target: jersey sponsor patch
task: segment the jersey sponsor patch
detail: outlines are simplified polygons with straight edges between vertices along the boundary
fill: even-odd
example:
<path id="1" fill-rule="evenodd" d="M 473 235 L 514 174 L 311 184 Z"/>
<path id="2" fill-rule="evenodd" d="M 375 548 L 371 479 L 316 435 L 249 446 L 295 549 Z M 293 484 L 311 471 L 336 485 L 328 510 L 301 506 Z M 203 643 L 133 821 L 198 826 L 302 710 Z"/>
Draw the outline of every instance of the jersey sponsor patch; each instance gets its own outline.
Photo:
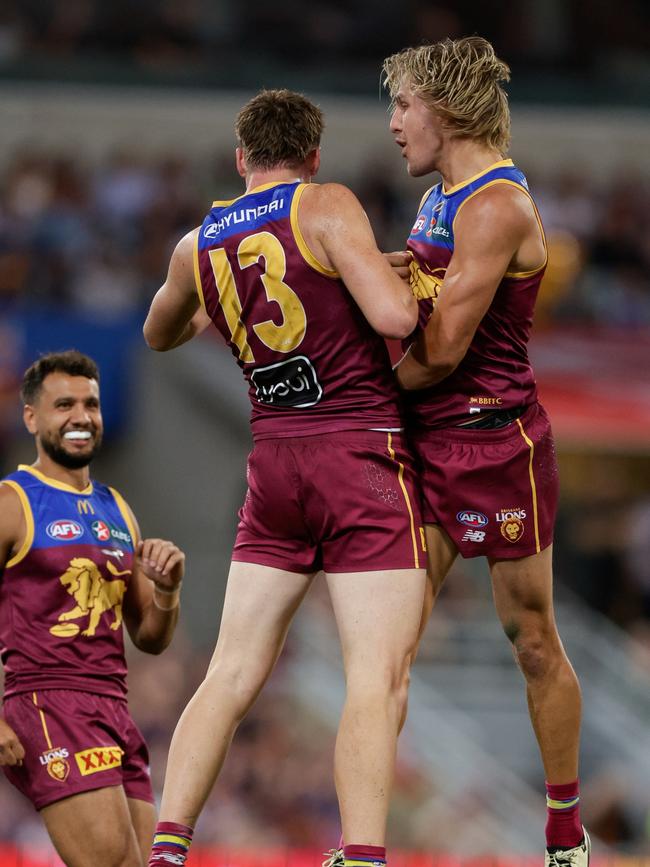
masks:
<path id="1" fill-rule="evenodd" d="M 121 766 L 123 751 L 117 746 L 110 747 L 98 746 L 81 751 L 74 754 L 79 770 L 82 776 L 90 775 L 99 772 Z"/>
<path id="2" fill-rule="evenodd" d="M 233 205 L 233 209 L 222 208 L 214 212 L 212 221 L 205 224 L 202 230 L 203 237 L 209 241 L 217 239 L 220 241 L 229 235 L 252 230 L 265 222 L 288 215 L 290 205 L 290 201 L 283 198 L 274 198 L 269 201 L 254 206 L 250 205 L 237 206 Z"/>
<path id="3" fill-rule="evenodd" d="M 47 535 L 54 540 L 59 541 L 73 541 L 79 538 L 83 535 L 84 531 L 83 527 L 74 520 L 66 519 L 59 519 L 51 522 L 46 529 Z"/>
<path id="4" fill-rule="evenodd" d="M 306 356 L 298 356 L 275 364 L 255 369 L 251 375 L 251 381 L 256 390 L 255 396 L 258 401 L 265 404 L 280 407 L 305 408 L 313 406 L 320 401 L 323 391 L 312 363 Z"/>
<path id="5" fill-rule="evenodd" d="M 131 535 L 126 531 L 113 524 L 110 524 L 102 520 L 94 520 L 91 526 L 92 531 L 96 539 L 101 542 L 106 542 L 112 539 L 122 542 L 128 545 L 132 543 Z"/>
<path id="6" fill-rule="evenodd" d="M 91 528 L 94 534 L 98 541 L 108 541 L 110 538 L 110 531 L 108 526 L 103 520 L 97 520 L 92 523 Z"/>

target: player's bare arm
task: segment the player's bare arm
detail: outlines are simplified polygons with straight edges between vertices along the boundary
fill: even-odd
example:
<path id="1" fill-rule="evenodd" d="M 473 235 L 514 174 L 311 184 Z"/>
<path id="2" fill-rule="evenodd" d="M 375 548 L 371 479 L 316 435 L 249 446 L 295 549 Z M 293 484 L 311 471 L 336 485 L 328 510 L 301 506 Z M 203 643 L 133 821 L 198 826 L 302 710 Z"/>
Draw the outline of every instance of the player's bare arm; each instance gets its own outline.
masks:
<path id="1" fill-rule="evenodd" d="M 155 295 L 143 329 L 145 339 L 150 348 L 159 351 L 165 351 L 175 348 L 188 341 L 205 329 L 210 322 L 208 315 L 200 305 L 194 274 L 194 248 L 199 229 L 196 228 L 182 238 L 177 245 L 171 258 L 166 281 Z"/>
<path id="2" fill-rule="evenodd" d="M 25 536 L 26 528 L 24 512 L 18 495 L 10 485 L 0 483 L 0 576 L 6 564 L 19 549 Z"/>
<path id="3" fill-rule="evenodd" d="M 459 212 L 454 226 L 455 248 L 430 320 L 396 370 L 400 386 L 407 390 L 421 389 L 436 384 L 453 372 L 465 355 L 478 326 L 489 307 L 499 284 L 508 270 L 527 271 L 544 265 L 545 247 L 532 205 L 526 195 L 509 185 L 495 185 L 474 196 Z"/>
<path id="4" fill-rule="evenodd" d="M 19 498 L 15 491 L 7 485 L 0 484 L 0 576 L 6 564 L 19 549 L 26 532 L 24 514 Z M 0 716 L 0 766 L 10 766 L 21 765 L 25 754 L 24 748 L 12 728 Z"/>
<path id="5" fill-rule="evenodd" d="M 158 654 L 168 646 L 172 638 L 180 610 L 180 590 L 184 574 L 185 555 L 175 544 L 167 540 L 151 538 L 140 539 L 137 524 L 132 518 L 139 536 L 136 542 L 133 573 L 124 602 L 124 621 L 134 645 L 144 652 Z"/>
<path id="6" fill-rule="evenodd" d="M 311 186 L 305 191 L 299 207 L 299 223 L 307 244 L 322 264 L 336 270 L 372 327 L 383 337 L 402 338 L 411 333 L 417 321 L 417 304 L 410 291 L 378 249 L 369 221 L 359 201 L 349 189 L 339 184 L 330 183 L 320 186 Z"/>

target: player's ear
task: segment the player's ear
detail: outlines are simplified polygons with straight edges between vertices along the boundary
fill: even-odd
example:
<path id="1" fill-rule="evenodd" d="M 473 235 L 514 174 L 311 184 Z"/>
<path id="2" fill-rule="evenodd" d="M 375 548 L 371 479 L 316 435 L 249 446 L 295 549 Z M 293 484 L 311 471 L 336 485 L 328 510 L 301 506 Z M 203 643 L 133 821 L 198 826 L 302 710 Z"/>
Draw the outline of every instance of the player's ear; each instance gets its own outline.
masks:
<path id="1" fill-rule="evenodd" d="M 36 416 L 34 408 L 32 405 L 26 404 L 23 409 L 23 421 L 29 433 L 33 435 L 37 433 Z"/>
<path id="2" fill-rule="evenodd" d="M 318 147 L 308 155 L 307 160 L 307 164 L 309 176 L 312 177 L 316 175 L 320 167 L 321 153 L 320 147 Z"/>
<path id="3" fill-rule="evenodd" d="M 243 149 L 240 147 L 236 147 L 236 164 L 237 170 L 241 177 L 245 178 L 247 173 L 247 169 L 246 162 Z"/>

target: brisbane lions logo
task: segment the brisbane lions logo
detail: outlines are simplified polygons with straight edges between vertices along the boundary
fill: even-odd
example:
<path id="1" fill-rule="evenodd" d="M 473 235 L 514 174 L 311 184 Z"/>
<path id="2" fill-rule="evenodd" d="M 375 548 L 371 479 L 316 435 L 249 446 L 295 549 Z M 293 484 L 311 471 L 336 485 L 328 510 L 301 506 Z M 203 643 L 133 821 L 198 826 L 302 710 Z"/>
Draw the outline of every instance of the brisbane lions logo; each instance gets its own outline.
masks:
<path id="1" fill-rule="evenodd" d="M 409 264 L 409 282 L 411 290 L 417 300 L 431 299 L 434 305 L 436 301 L 445 276 L 446 268 L 436 268 L 430 273 L 422 268 L 414 257 Z"/>
<path id="2" fill-rule="evenodd" d="M 523 536 L 524 530 L 524 524 L 522 520 L 518 518 L 510 518 L 502 523 L 500 529 L 503 536 L 510 542 L 515 543 Z"/>
<path id="3" fill-rule="evenodd" d="M 68 762 L 64 759 L 56 759 L 47 763 L 47 770 L 49 775 L 54 779 L 61 782 L 65 781 L 69 773 L 70 768 Z"/>
<path id="4" fill-rule="evenodd" d="M 77 604 L 74 608 L 59 615 L 57 624 L 50 628 L 50 633 L 58 637 L 70 637 L 79 633 L 81 625 L 69 622 L 88 617 L 87 627 L 80 633 L 85 636 L 94 636 L 103 612 L 114 611 L 114 619 L 110 626 L 111 631 L 119 629 L 122 622 L 122 602 L 126 587 L 125 581 L 116 576 L 131 574 L 129 570 L 120 572 L 109 560 L 106 565 L 115 579 L 110 581 L 103 578 L 97 565 L 91 559 L 78 557 L 71 560 L 68 569 L 58 578 Z"/>

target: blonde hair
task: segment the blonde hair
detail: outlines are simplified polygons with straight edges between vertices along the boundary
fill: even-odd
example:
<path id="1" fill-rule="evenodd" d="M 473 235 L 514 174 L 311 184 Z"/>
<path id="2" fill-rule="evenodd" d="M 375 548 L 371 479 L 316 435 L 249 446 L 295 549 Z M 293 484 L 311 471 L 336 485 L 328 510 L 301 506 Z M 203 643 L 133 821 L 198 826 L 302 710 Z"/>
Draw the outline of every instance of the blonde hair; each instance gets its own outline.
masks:
<path id="1" fill-rule="evenodd" d="M 454 40 L 448 39 L 432 44 L 406 49 L 387 58 L 383 63 L 384 84 L 393 99 L 404 83 L 453 130 L 453 136 L 474 138 L 505 154 L 510 144 L 510 116 L 507 95 L 499 82 L 510 81 L 510 70 L 507 64 L 498 58 L 491 43 L 480 37 L 474 36 Z"/>
<path id="2" fill-rule="evenodd" d="M 235 122 L 235 131 L 249 167 L 265 170 L 281 167 L 293 168 L 301 165 L 312 151 L 318 148 L 324 125 L 323 115 L 320 109 L 301 94 L 285 89 L 275 90 L 262 90 L 241 109 Z"/>

